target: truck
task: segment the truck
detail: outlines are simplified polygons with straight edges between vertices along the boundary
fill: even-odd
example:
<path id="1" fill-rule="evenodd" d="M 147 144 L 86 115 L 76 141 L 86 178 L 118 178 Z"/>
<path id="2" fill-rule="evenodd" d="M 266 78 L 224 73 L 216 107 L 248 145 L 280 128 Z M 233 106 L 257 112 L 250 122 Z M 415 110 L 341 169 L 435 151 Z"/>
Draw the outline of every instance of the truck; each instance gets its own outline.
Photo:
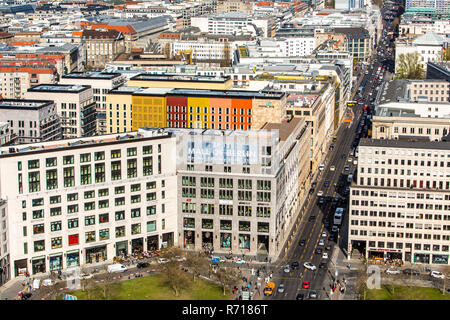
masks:
<path id="1" fill-rule="evenodd" d="M 268 282 L 264 289 L 264 295 L 267 296 L 271 296 L 273 293 L 275 287 L 275 283 L 273 282 Z"/>

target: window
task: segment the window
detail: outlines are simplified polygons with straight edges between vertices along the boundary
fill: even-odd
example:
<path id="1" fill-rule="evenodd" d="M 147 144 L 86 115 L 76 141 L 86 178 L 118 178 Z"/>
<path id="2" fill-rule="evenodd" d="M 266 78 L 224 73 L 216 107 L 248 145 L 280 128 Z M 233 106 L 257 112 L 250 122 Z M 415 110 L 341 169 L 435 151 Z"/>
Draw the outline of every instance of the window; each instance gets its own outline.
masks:
<path id="1" fill-rule="evenodd" d="M 103 229 L 99 230 L 99 240 L 108 240 L 109 238 L 109 229 Z"/>
<path id="2" fill-rule="evenodd" d="M 65 188 L 69 187 L 73 187 L 75 185 L 74 168 L 75 167 L 68 167 L 63 169 L 64 185 Z"/>
<path id="3" fill-rule="evenodd" d="M 52 190 L 57 188 L 57 170 L 55 169 L 51 170 L 47 170 L 46 173 L 46 186 L 47 190 Z"/>
<path id="4" fill-rule="evenodd" d="M 40 167 L 39 164 L 39 160 L 29 160 L 28 163 L 28 169 L 38 169 Z"/>
<path id="5" fill-rule="evenodd" d="M 89 162 L 91 161 L 91 154 L 89 153 L 83 153 L 85 154 L 80 154 L 80 163 Z"/>
<path id="6" fill-rule="evenodd" d="M 78 226 L 78 218 L 73 218 L 75 219 L 69 219 L 68 222 L 68 229 L 75 228 L 79 227 Z"/>
<path id="7" fill-rule="evenodd" d="M 121 162 L 119 161 L 115 161 L 111 163 L 111 180 L 120 180 L 121 178 Z"/>
<path id="8" fill-rule="evenodd" d="M 57 216 L 62 214 L 62 212 L 61 207 L 56 207 L 54 208 L 50 208 L 50 216 Z"/>
<path id="9" fill-rule="evenodd" d="M 133 178 L 137 177 L 137 159 L 128 159 L 127 162 L 127 177 L 129 178 Z"/>
<path id="10" fill-rule="evenodd" d="M 98 203 L 98 207 L 99 209 L 108 208 L 109 206 L 109 200 L 107 199 L 105 200 L 100 200 Z"/>
<path id="11" fill-rule="evenodd" d="M 42 210 L 34 210 L 32 213 L 33 220 L 34 219 L 39 219 L 44 218 L 44 210 L 40 209 Z"/>
<path id="12" fill-rule="evenodd" d="M 134 184 L 130 186 L 130 191 L 133 192 L 140 191 L 141 189 L 141 185 L 139 184 Z"/>
<path id="13" fill-rule="evenodd" d="M 152 154 L 152 145 L 148 145 L 150 146 L 143 146 L 143 153 L 144 155 L 148 154 Z"/>
<path id="14" fill-rule="evenodd" d="M 131 234 L 133 235 L 142 233 L 141 232 L 141 224 L 139 223 L 135 224 L 132 224 L 131 227 Z"/>
<path id="15" fill-rule="evenodd" d="M 56 222 L 51 222 L 51 230 L 52 232 L 56 231 L 60 231 L 61 229 L 62 222 L 60 221 L 54 221 Z"/>
<path id="16" fill-rule="evenodd" d="M 78 204 L 73 204 L 75 205 L 71 205 L 67 206 L 67 212 L 70 213 L 75 213 L 79 211 Z"/>
<path id="17" fill-rule="evenodd" d="M 146 210 L 146 214 L 148 215 L 152 215 L 156 214 L 156 205 L 152 205 L 154 206 L 147 206 Z"/>
<path id="18" fill-rule="evenodd" d="M 99 151 L 101 152 L 96 152 L 94 153 L 94 157 L 95 161 L 104 160 L 105 160 L 105 152 L 103 151 Z"/>
<path id="19" fill-rule="evenodd" d="M 98 183 L 105 182 L 105 164 L 103 163 L 98 163 L 96 164 L 95 165 L 95 182 Z"/>
<path id="20" fill-rule="evenodd" d="M 36 192 L 40 191 L 40 172 L 38 171 L 34 171 L 36 172 L 29 172 L 28 175 L 29 188 L 29 192 Z"/>
<path id="21" fill-rule="evenodd" d="M 120 158 L 121 156 L 121 151 L 120 149 L 118 150 L 112 150 L 111 153 L 111 158 L 113 159 Z"/>
<path id="22" fill-rule="evenodd" d="M 117 211 L 119 212 L 115 212 L 115 221 L 124 220 L 125 218 L 125 211 Z"/>
<path id="23" fill-rule="evenodd" d="M 33 226 L 33 233 L 34 235 L 39 234 L 45 233 L 44 232 L 44 224 L 37 224 Z"/>
<path id="24" fill-rule="evenodd" d="M 102 197 L 110 195 L 109 194 L 109 189 L 99 189 L 98 192 L 98 197 Z"/>
<path id="25" fill-rule="evenodd" d="M 70 201 L 74 201 L 78 200 L 78 193 L 74 193 L 70 194 L 67 194 L 67 199 L 68 203 Z"/>
<path id="26" fill-rule="evenodd" d="M 100 214 L 99 217 L 99 223 L 105 223 L 109 222 L 109 213 L 104 213 L 106 214 Z"/>
<path id="27" fill-rule="evenodd" d="M 46 167 L 53 167 L 57 166 L 57 158 L 55 157 L 51 158 L 47 158 L 46 161 Z"/>
<path id="28" fill-rule="evenodd" d="M 137 148 L 135 147 L 131 147 L 133 148 L 127 148 L 127 154 L 128 158 L 130 156 L 136 156 L 137 154 Z"/>
<path id="29" fill-rule="evenodd" d="M 156 221 L 148 221 L 147 224 L 147 232 L 157 231 L 156 230 Z"/>
<path id="30" fill-rule="evenodd" d="M 151 175 L 153 174 L 153 170 L 152 157 L 144 157 L 143 160 L 143 175 L 146 176 Z"/>
<path id="31" fill-rule="evenodd" d="M 116 239 L 117 238 L 126 236 L 125 235 L 125 226 L 119 226 L 121 227 L 116 227 L 115 232 Z"/>
<path id="32" fill-rule="evenodd" d="M 73 164 L 74 162 L 74 156 L 72 155 L 68 156 L 64 156 L 63 159 L 63 165 Z"/>
<path id="33" fill-rule="evenodd" d="M 95 236 L 95 231 L 88 231 L 90 232 L 85 232 L 85 242 L 87 243 L 96 241 L 95 237 L 96 235 Z"/>
<path id="34" fill-rule="evenodd" d="M 39 241 L 34 241 L 34 252 L 44 251 L 45 249 L 45 240 L 37 240 Z"/>
<path id="35" fill-rule="evenodd" d="M 80 181 L 81 185 L 91 184 L 91 165 L 84 165 L 80 167 Z"/>
<path id="36" fill-rule="evenodd" d="M 91 216 L 86 216 L 85 219 L 85 226 L 94 225 L 95 223 L 95 216 L 93 215 Z"/>

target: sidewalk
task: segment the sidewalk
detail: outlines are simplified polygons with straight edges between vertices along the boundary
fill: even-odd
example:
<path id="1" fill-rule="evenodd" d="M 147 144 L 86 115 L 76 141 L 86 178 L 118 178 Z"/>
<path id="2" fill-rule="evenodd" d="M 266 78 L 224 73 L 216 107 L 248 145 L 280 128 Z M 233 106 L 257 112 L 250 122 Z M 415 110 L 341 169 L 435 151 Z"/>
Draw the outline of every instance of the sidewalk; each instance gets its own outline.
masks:
<path id="1" fill-rule="evenodd" d="M 7 283 L 0 287 L 0 300 L 12 300 L 16 299 L 19 292 L 22 291 L 23 287 L 21 283 L 25 280 L 25 276 L 21 276 L 14 279 L 7 282 Z"/>

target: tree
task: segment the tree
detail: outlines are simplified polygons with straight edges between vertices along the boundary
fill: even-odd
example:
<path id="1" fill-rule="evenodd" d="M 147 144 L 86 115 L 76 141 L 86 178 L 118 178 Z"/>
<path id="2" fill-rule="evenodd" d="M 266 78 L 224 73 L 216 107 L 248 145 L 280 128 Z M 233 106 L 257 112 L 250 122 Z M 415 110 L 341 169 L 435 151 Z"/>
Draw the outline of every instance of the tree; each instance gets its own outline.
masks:
<path id="1" fill-rule="evenodd" d="M 208 258 L 205 254 L 204 252 L 197 252 L 189 251 L 187 252 L 186 253 L 186 261 L 183 263 L 185 267 L 189 269 L 192 273 L 193 281 L 195 282 L 197 276 L 206 271 L 209 269 L 209 263 Z"/>
<path id="2" fill-rule="evenodd" d="M 162 249 L 160 256 L 162 258 L 167 259 L 167 262 L 159 264 L 159 268 L 158 268 L 161 272 L 165 283 L 174 291 L 174 295 L 177 297 L 179 296 L 181 289 L 186 289 L 190 287 L 191 283 L 186 273 L 181 270 L 180 265 L 182 254 L 182 250 L 179 248 L 174 246 Z"/>
<path id="3" fill-rule="evenodd" d="M 367 270 L 367 264 L 363 263 L 361 266 L 356 272 L 356 279 L 355 283 L 357 291 L 361 294 L 361 291 L 363 294 L 363 300 L 366 300 L 367 284 L 368 277 Z"/>
<path id="4" fill-rule="evenodd" d="M 219 268 L 215 276 L 222 287 L 223 291 L 223 295 L 226 295 L 226 291 L 227 287 L 229 289 L 240 284 L 241 279 L 240 275 L 236 270 L 232 269 Z"/>
<path id="5" fill-rule="evenodd" d="M 398 67 L 397 71 L 400 79 L 424 79 L 425 71 L 423 66 L 420 62 L 420 56 L 418 52 L 413 52 L 415 53 L 400 54 L 398 60 Z"/>

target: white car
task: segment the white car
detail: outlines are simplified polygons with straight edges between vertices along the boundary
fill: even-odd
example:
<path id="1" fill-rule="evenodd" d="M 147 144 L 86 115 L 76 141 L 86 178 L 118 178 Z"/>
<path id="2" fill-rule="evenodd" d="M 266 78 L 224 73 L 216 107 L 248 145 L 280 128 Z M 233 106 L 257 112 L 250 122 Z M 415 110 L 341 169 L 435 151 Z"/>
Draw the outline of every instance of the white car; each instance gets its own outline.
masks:
<path id="1" fill-rule="evenodd" d="M 285 274 L 286 273 L 290 273 L 290 266 L 288 265 L 286 265 L 284 269 Z"/>
<path id="2" fill-rule="evenodd" d="M 335 171 L 335 166 L 334 165 L 330 167 L 330 171 Z"/>
<path id="3" fill-rule="evenodd" d="M 80 274 L 80 279 L 86 280 L 84 279 L 90 279 L 94 277 L 92 276 L 94 275 L 90 274 L 82 273 L 84 274 Z"/>
<path id="4" fill-rule="evenodd" d="M 435 278 L 442 279 L 446 278 L 445 277 L 441 272 L 437 271 L 431 271 L 430 275 Z"/>
<path id="5" fill-rule="evenodd" d="M 352 162 L 354 160 L 352 158 L 348 158 L 348 162 Z"/>
<path id="6" fill-rule="evenodd" d="M 179 262 L 186 261 L 186 258 L 184 257 L 180 257 L 178 256 L 172 259 Z"/>
<path id="7" fill-rule="evenodd" d="M 159 258 L 158 261 L 158 263 L 163 264 L 168 262 L 168 259 L 164 258 Z"/>
<path id="8" fill-rule="evenodd" d="M 317 196 L 321 197 L 322 195 L 323 197 L 323 192 L 321 189 L 319 192 L 318 190 Z"/>
<path id="9" fill-rule="evenodd" d="M 319 165 L 319 170 L 322 170 L 320 171 L 324 170 L 325 166 L 323 163 Z"/>
<path id="10" fill-rule="evenodd" d="M 240 259 L 235 260 L 234 262 L 237 264 L 244 264 L 245 262 L 245 260 L 238 258 Z"/>
<path id="11" fill-rule="evenodd" d="M 326 231 L 323 231 L 321 235 L 323 237 L 327 237 L 327 235 Z"/>
<path id="12" fill-rule="evenodd" d="M 316 266 L 309 262 L 305 262 L 303 266 L 308 269 L 313 271 L 316 270 Z"/>
<path id="13" fill-rule="evenodd" d="M 278 292 L 281 293 L 285 292 L 284 291 L 284 284 L 279 284 L 278 288 Z"/>
<path id="14" fill-rule="evenodd" d="M 389 274 L 400 274 L 400 271 L 396 269 L 392 268 L 390 268 L 386 270 L 386 273 Z"/>
<path id="15" fill-rule="evenodd" d="M 322 239 L 320 239 L 318 245 L 320 246 L 324 246 L 324 240 Z"/>
<path id="16" fill-rule="evenodd" d="M 322 259 L 328 259 L 328 253 L 324 252 L 322 256 Z"/>

